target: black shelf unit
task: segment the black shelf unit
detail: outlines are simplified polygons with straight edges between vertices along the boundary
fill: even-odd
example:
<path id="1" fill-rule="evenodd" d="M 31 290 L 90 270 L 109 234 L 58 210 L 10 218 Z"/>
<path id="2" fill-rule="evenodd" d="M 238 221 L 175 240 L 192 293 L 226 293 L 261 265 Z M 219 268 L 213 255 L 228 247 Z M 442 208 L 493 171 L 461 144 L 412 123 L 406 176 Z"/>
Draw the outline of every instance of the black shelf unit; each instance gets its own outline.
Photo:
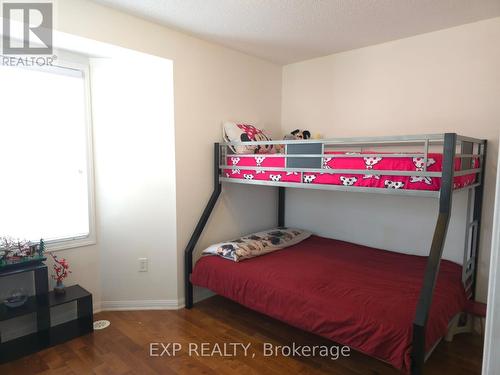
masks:
<path id="1" fill-rule="evenodd" d="M 49 296 L 49 306 L 54 307 L 70 303 L 76 301 L 77 305 L 77 316 L 74 320 L 51 327 L 50 332 L 50 346 L 64 342 L 76 337 L 81 336 L 93 332 L 93 311 L 92 294 L 77 284 L 66 288 L 66 294 L 59 296 L 50 291 Z"/>
<path id="2" fill-rule="evenodd" d="M 45 259 L 37 263 L 7 269 L 0 272 L 0 280 L 5 277 L 27 272 L 34 272 L 35 295 L 29 297 L 25 304 L 17 308 L 8 308 L 4 303 L 0 303 L 0 321 L 4 321 L 30 314 L 36 314 L 37 326 L 37 332 L 3 342 L 0 331 L 0 364 L 11 361 L 86 334 L 93 332 L 93 313 L 92 294 L 78 285 L 71 286 L 66 288 L 66 293 L 62 295 L 57 295 L 53 292 L 48 292 L 48 277 L 47 266 L 41 262 Z M 76 319 L 51 327 L 50 308 L 76 301 L 77 307 L 77 315 Z"/>
<path id="3" fill-rule="evenodd" d="M 39 307 L 36 296 L 30 296 L 27 300 L 22 306 L 15 308 L 11 308 L 7 307 L 4 303 L 0 303 L 0 321 L 3 321 L 12 319 L 23 316 L 29 314 L 36 313 Z M 1 335 L 0 338 L 1 340 Z"/>

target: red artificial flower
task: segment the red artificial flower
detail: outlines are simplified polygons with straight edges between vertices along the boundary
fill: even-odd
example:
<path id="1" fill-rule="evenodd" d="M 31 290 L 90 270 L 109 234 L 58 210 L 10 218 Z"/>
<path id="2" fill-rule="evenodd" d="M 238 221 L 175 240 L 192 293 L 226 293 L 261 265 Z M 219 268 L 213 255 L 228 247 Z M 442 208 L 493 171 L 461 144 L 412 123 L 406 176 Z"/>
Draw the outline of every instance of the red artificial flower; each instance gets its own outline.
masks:
<path id="1" fill-rule="evenodd" d="M 55 272 L 55 275 L 51 275 L 53 279 L 60 283 L 66 278 L 71 271 L 69 271 L 69 263 L 65 260 L 67 259 L 61 259 L 61 260 L 55 255 L 51 253 L 51 255 L 53 259 L 56 264 L 54 264 L 53 268 Z"/>

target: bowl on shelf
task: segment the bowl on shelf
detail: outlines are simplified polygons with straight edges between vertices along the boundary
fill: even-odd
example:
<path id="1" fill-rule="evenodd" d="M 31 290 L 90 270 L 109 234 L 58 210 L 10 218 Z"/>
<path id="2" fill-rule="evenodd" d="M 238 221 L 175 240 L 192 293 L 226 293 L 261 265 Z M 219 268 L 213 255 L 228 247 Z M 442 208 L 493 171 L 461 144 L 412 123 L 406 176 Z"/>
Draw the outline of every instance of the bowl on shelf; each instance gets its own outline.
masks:
<path id="1" fill-rule="evenodd" d="M 11 308 L 15 308 L 23 306 L 27 301 L 28 300 L 28 296 L 26 292 L 24 290 L 20 289 L 15 289 L 10 292 L 10 296 L 8 297 L 3 301 L 6 307 Z"/>

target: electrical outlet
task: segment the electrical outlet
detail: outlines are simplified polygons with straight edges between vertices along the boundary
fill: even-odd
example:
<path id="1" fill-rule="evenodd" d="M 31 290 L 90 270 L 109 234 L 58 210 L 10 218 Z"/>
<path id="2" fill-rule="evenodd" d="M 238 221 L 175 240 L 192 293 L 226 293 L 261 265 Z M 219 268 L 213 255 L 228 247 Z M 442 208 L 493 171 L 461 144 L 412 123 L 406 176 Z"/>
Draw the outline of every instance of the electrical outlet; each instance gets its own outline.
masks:
<path id="1" fill-rule="evenodd" d="M 148 258 L 140 258 L 138 259 L 139 263 L 139 272 L 147 272 L 148 270 Z"/>

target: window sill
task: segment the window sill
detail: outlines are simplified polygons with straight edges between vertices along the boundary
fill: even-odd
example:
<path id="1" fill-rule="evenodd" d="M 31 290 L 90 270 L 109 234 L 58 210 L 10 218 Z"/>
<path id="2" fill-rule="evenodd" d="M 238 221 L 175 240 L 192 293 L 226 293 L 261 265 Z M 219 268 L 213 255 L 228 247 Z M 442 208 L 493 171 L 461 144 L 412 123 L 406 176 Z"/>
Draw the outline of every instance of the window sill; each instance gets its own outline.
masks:
<path id="1" fill-rule="evenodd" d="M 97 244 L 96 239 L 92 236 L 81 237 L 83 238 L 55 240 L 47 243 L 46 252 L 55 252 L 67 250 L 75 248 L 91 246 Z"/>

